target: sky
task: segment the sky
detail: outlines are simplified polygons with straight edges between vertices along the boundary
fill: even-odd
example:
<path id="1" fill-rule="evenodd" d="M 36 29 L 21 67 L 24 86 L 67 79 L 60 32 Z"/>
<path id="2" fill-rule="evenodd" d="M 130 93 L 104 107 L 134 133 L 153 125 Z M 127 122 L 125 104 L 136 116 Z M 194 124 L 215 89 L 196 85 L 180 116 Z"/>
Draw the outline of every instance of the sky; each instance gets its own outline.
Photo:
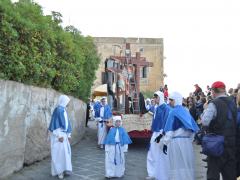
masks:
<path id="1" fill-rule="evenodd" d="M 152 38 L 164 38 L 164 55 L 166 58 L 164 61 L 164 71 L 167 75 L 164 83 L 168 84 L 169 92 L 178 91 L 185 96 L 194 90 L 194 84 L 199 84 L 205 91 L 207 85 L 211 85 L 215 81 L 221 80 L 226 84 L 227 89 L 231 87 L 235 88 L 240 81 L 239 75 L 240 61 L 240 0 L 33 0 L 42 6 L 45 14 L 50 14 L 51 10 L 59 12 L 63 15 L 63 26 L 69 25 L 73 25 L 81 31 L 83 35 L 89 35 L 95 37 L 129 37 Z"/>

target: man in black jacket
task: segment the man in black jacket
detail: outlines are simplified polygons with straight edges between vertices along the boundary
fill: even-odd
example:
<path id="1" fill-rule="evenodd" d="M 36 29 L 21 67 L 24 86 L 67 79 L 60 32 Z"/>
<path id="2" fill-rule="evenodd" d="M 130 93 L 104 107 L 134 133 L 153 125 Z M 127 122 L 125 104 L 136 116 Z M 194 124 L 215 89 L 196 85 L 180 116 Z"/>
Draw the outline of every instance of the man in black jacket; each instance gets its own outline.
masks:
<path id="1" fill-rule="evenodd" d="M 208 161 L 207 180 L 220 180 L 220 172 L 224 180 L 236 180 L 236 155 L 235 157 L 236 151 L 236 127 L 237 109 L 236 104 L 232 98 L 226 95 L 225 85 L 222 81 L 218 81 L 212 84 L 212 95 L 214 99 L 206 106 L 204 111 L 202 115 L 201 114 L 201 119 L 203 126 L 207 126 L 208 132 L 224 136 L 224 152 L 220 157 L 208 156 Z"/>

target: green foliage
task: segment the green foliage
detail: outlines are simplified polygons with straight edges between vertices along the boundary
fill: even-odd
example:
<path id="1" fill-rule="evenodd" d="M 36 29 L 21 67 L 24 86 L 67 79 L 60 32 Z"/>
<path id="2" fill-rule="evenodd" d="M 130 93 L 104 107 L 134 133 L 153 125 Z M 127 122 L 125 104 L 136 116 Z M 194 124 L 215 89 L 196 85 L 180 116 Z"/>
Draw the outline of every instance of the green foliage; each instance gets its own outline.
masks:
<path id="1" fill-rule="evenodd" d="M 52 12 L 52 15 L 44 16 L 40 6 L 30 0 L 21 0 L 17 3 L 13 3 L 9 0 L 0 0 L 0 78 L 11 80 L 42 87 L 51 87 L 59 91 L 85 100 L 89 97 L 91 87 L 95 78 L 95 71 L 97 70 L 100 60 L 92 38 L 83 36 L 80 31 L 73 26 L 69 26 L 63 29 L 60 24 L 62 15 L 57 12 Z"/>
<path id="2" fill-rule="evenodd" d="M 141 93 L 143 94 L 145 99 L 150 98 L 150 100 L 153 96 L 154 92 L 152 91 L 145 91 Z"/>

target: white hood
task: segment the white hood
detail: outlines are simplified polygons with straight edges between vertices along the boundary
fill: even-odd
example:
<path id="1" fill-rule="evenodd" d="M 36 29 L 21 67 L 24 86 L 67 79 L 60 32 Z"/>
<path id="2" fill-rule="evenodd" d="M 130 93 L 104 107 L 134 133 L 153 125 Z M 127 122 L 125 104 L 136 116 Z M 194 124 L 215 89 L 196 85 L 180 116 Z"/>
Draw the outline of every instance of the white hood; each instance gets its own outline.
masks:
<path id="1" fill-rule="evenodd" d="M 159 99 L 160 97 L 159 106 L 165 103 L 164 98 L 164 94 L 160 91 L 156 91 L 154 94 L 158 95 Z"/>
<path id="2" fill-rule="evenodd" d="M 169 99 L 171 99 L 175 100 L 175 105 L 173 106 L 182 105 L 183 100 L 183 96 L 178 92 L 174 92 L 170 94 Z"/>
<path id="3" fill-rule="evenodd" d="M 59 98 L 58 105 L 64 107 L 65 108 L 69 102 L 70 100 L 70 98 L 69 97 L 65 95 L 61 95 Z"/>
<path id="4" fill-rule="evenodd" d="M 117 120 L 121 121 L 121 126 L 122 124 L 122 117 L 120 116 L 113 116 L 113 125 L 116 126 L 116 124 L 115 124 Z"/>

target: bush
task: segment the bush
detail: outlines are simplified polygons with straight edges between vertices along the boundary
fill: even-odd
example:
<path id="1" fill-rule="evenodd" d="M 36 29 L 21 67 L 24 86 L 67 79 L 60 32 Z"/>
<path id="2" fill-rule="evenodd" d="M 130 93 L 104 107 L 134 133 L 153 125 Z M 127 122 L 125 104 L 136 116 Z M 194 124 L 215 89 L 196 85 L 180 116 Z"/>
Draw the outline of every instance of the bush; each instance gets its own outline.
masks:
<path id="1" fill-rule="evenodd" d="M 142 93 L 145 99 L 149 98 L 152 99 L 154 92 L 152 91 L 143 91 Z"/>
<path id="2" fill-rule="evenodd" d="M 61 27 L 61 14 L 57 12 L 52 12 L 52 15 L 44 16 L 40 6 L 30 0 L 21 0 L 17 3 L 13 3 L 9 0 L 1 0 L 0 5 L 0 78 L 21 82 L 26 84 L 44 87 L 50 87 L 64 93 L 86 100 L 90 95 L 90 90 L 94 80 L 95 80 L 95 71 L 97 70 L 100 60 L 92 38 L 90 37 L 84 37 L 79 30 L 72 26 L 64 28 Z"/>

